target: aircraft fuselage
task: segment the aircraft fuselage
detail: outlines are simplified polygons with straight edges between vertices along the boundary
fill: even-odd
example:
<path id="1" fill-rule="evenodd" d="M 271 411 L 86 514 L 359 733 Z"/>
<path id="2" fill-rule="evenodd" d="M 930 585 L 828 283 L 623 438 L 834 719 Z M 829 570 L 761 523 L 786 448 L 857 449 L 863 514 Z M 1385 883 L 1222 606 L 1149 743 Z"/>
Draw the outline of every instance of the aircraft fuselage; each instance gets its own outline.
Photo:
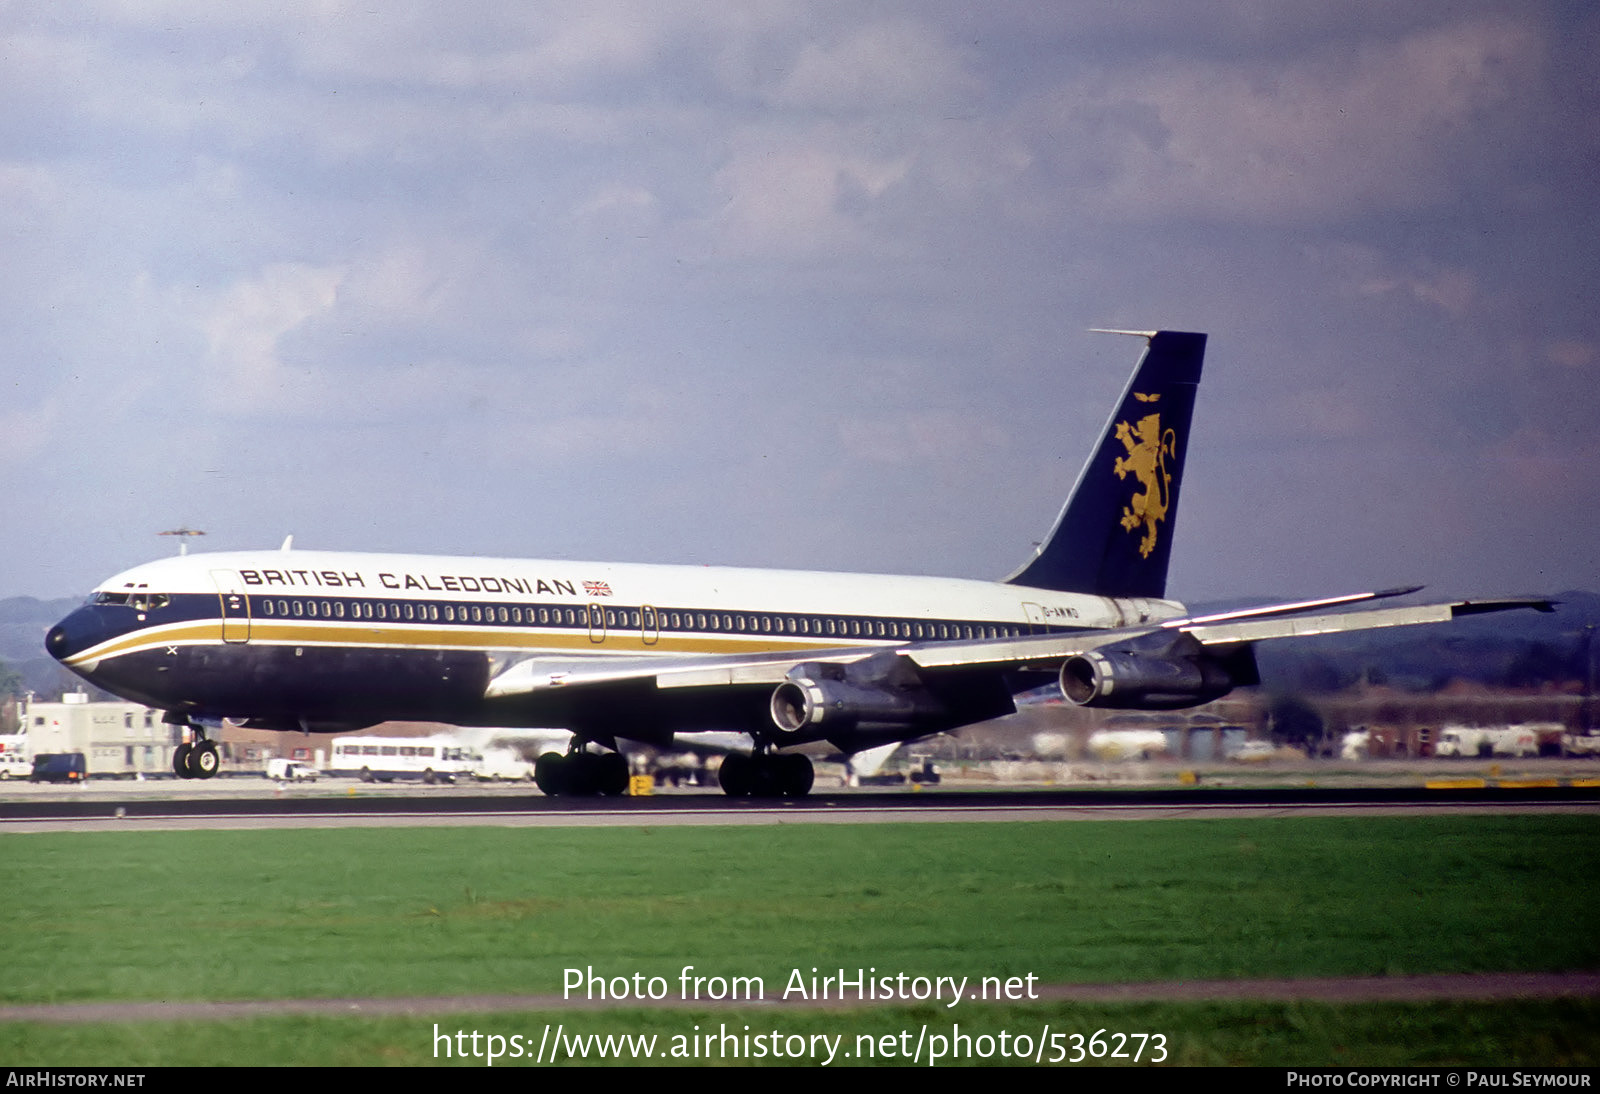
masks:
<path id="1" fill-rule="evenodd" d="M 47 636 L 50 653 L 105 690 L 196 719 L 228 717 L 286 728 L 340 730 L 390 719 L 431 720 L 463 725 L 556 725 L 585 727 L 593 737 L 664 741 L 677 731 L 717 729 L 748 731 L 767 722 L 767 689 L 657 689 L 645 679 L 601 690 L 551 688 L 511 703 L 491 701 L 488 683 L 509 665 L 531 658 L 590 662 L 594 659 L 679 661 L 701 655 L 819 655 L 933 642 L 1128 626 L 1180 616 L 1181 604 L 1148 598 L 1111 598 L 960 579 L 724 568 L 282 551 L 180 556 L 140 566 L 109 579 Z"/>

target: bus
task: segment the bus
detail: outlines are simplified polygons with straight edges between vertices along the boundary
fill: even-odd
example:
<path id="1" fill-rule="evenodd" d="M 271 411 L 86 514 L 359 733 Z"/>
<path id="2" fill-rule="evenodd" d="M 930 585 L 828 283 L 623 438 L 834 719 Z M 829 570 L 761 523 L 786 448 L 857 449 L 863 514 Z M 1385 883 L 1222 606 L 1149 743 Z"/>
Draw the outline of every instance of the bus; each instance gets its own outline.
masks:
<path id="1" fill-rule="evenodd" d="M 358 778 L 366 782 L 389 782 L 397 780 L 419 780 L 425 783 L 452 782 L 459 776 L 470 774 L 477 757 L 473 749 L 452 737 L 401 737 L 350 736 L 334 738 L 327 773 L 332 776 Z"/>

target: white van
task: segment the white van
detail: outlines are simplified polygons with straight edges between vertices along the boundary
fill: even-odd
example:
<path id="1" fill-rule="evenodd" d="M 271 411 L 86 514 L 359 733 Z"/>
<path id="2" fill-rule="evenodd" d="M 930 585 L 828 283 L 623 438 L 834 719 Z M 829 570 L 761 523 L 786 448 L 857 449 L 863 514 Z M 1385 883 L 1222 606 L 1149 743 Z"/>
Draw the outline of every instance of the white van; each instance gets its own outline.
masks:
<path id="1" fill-rule="evenodd" d="M 524 760 L 518 751 L 505 748 L 491 748 L 486 750 L 473 766 L 472 773 L 478 781 L 528 781 L 534 777 L 534 765 Z"/>
<path id="2" fill-rule="evenodd" d="M 285 759 L 273 759 L 268 762 L 265 776 L 275 781 L 315 781 L 320 773 L 304 761 Z"/>

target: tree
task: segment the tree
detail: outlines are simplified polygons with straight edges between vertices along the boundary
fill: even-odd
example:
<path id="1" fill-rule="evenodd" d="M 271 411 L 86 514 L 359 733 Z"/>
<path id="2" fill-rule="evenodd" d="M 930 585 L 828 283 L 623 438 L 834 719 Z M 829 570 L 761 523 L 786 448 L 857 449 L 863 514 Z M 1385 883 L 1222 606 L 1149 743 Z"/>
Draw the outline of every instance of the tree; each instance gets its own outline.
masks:
<path id="1" fill-rule="evenodd" d="M 12 670 L 4 661 L 0 659 L 0 733 L 12 734 L 18 731 L 18 718 L 16 706 L 16 698 L 21 695 L 22 679 L 20 674 Z"/>

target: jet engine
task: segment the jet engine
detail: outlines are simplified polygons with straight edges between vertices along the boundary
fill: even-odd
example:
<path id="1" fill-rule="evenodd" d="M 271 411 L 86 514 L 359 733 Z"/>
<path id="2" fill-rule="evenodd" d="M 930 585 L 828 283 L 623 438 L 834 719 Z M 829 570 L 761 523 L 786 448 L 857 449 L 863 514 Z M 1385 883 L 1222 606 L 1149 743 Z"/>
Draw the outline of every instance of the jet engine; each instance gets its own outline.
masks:
<path id="1" fill-rule="evenodd" d="M 900 657 L 875 657 L 851 664 L 812 662 L 797 665 L 774 691 L 770 703 L 772 721 L 784 736 L 801 741 L 849 734 L 863 726 L 902 728 L 929 725 L 929 732 L 935 732 L 951 719 L 948 708 L 929 692 L 913 668 Z"/>
<path id="2" fill-rule="evenodd" d="M 1174 709 L 1198 705 L 1225 695 L 1236 687 L 1260 683 L 1251 647 L 1244 645 L 1225 651 L 1209 651 L 1189 635 L 1159 632 L 1130 641 L 1097 649 L 1068 658 L 1061 667 L 1059 681 L 1063 695 L 1076 705 L 1120 709 Z"/>

